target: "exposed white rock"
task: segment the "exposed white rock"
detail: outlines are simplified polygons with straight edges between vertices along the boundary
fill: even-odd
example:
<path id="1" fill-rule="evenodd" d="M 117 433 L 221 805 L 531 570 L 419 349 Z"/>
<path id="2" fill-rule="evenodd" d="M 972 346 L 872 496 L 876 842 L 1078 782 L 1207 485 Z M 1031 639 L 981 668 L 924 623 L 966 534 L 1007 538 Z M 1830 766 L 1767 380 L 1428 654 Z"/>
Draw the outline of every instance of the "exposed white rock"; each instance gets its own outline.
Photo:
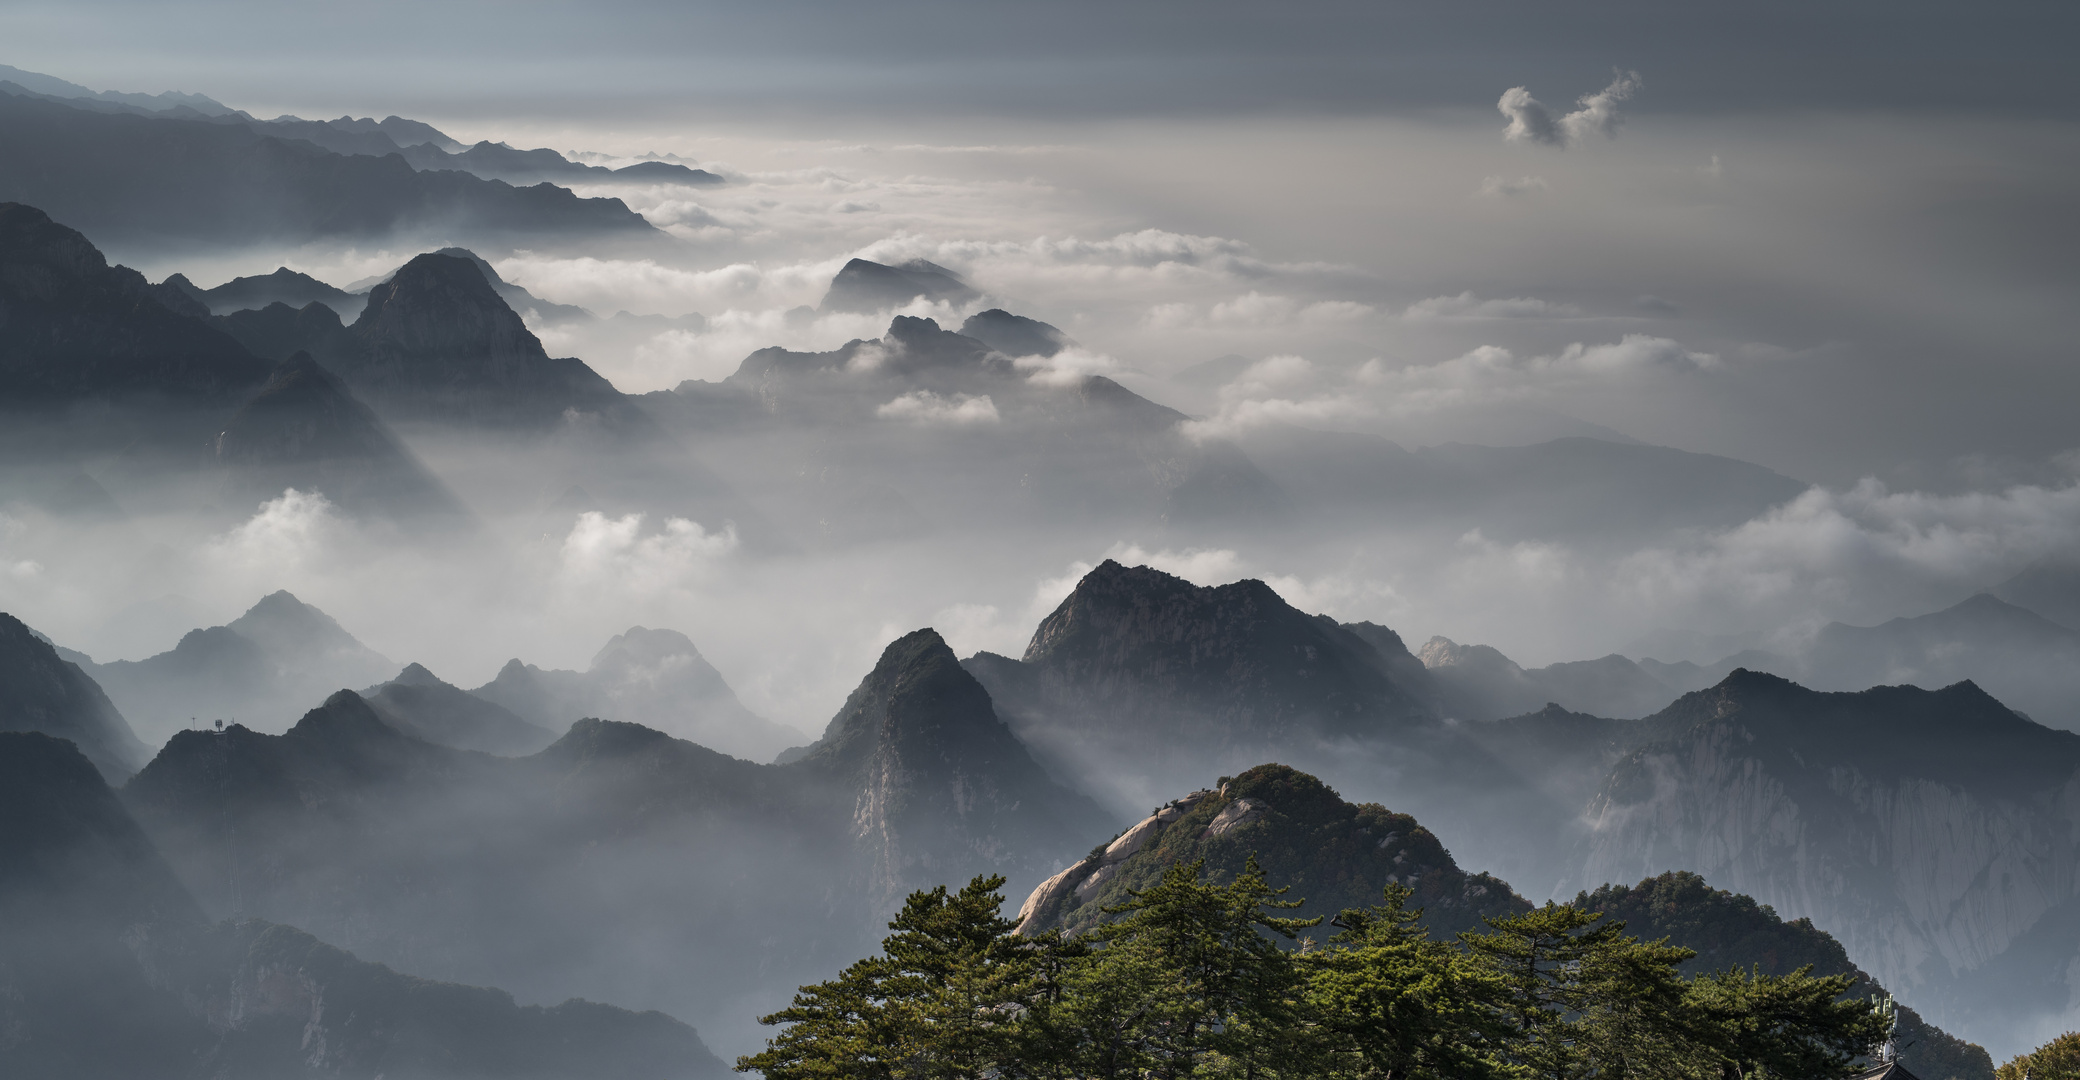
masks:
<path id="1" fill-rule="evenodd" d="M 1262 804 L 1254 800 L 1245 798 L 1236 801 L 1221 811 L 1209 825 L 1207 835 L 1217 837 L 1233 829 L 1261 819 L 1266 811 Z"/>
<path id="2" fill-rule="evenodd" d="M 1017 932 L 1022 935 L 1037 930 L 1036 922 L 1039 913 L 1053 910 L 1064 897 L 1072 893 L 1079 899 L 1087 899 L 1119 872 L 1118 866 L 1143 848 L 1164 829 L 1214 792 L 1203 788 L 1167 804 L 1120 835 L 1095 858 L 1082 861 L 1047 879 L 1030 894 L 1020 908 Z"/>

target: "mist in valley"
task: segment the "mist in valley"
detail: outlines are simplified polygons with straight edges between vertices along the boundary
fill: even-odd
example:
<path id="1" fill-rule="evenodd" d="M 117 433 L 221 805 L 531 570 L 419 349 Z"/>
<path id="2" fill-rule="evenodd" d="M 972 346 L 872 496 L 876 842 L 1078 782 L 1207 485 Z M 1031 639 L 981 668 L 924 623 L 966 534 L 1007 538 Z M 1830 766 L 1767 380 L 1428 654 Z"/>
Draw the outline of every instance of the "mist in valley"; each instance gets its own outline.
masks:
<path id="1" fill-rule="evenodd" d="M 95 954 L 163 996 L 216 920 L 259 919 L 411 976 L 509 992 L 517 1009 L 581 998 L 666 1019 L 614 1019 L 713 1054 L 668 1075 L 713 1075 L 771 1035 L 756 1019 L 871 949 L 908 891 L 1002 872 L 1007 900 L 1095 896 L 1108 845 L 1177 799 L 1274 761 L 1423 823 L 1458 872 L 1489 872 L 1532 904 L 1675 870 L 1811 920 L 1923 1018 L 2005 1060 L 2074 1025 L 2072 793 L 2080 762 L 2080 452 L 2069 417 L 2073 127 L 2022 66 L 1985 97 L 1873 63 L 1751 88 L 1705 52 L 1624 35 L 1627 69 L 1537 55 L 1510 31 L 1475 66 L 1420 90 L 1326 46 L 1324 75 L 1242 105 L 1096 64 L 1113 96 L 958 97 L 964 68 L 929 67 L 945 98 L 877 74 L 840 93 L 824 44 L 792 42 L 786 86 L 585 60 L 555 90 L 467 60 L 456 77 L 356 81 L 315 52 L 303 78 L 169 44 L 135 71 L 199 97 L 152 97 L 69 43 L 54 8 L 0 75 L 0 398 L 0 605 L 24 630 L 0 632 L 1 729 L 71 738 L 112 793 L 76 795 L 159 904 L 152 942 Z M 212 1020 L 196 1075 L 264 1057 L 261 1027 Z M 1161 72 L 1209 42 L 1127 32 L 1116 46 Z M 1237 85 L 1274 86 L 1288 56 L 1267 44 Z M 542 50 L 547 23 L 501 47 Z"/>

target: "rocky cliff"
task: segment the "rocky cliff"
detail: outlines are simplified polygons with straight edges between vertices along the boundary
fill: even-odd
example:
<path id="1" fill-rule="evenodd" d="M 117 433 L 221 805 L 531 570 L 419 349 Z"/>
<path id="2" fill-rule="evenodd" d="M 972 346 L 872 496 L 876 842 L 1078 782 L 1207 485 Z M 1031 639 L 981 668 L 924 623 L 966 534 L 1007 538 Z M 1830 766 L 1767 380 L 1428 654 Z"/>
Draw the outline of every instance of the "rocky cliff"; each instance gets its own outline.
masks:
<path id="1" fill-rule="evenodd" d="M 540 342 L 470 260 L 449 255 L 427 254 L 412 259 L 388 281 L 371 290 L 366 307 L 347 331 L 359 346 L 358 354 L 340 361 L 340 375 L 385 414 L 404 418 L 467 421 L 499 427 L 542 428 L 560 425 L 567 412 L 589 413 L 632 422 L 637 412 L 609 382 L 579 360 L 549 358 Z"/>
<path id="2" fill-rule="evenodd" d="M 1294 915 L 1304 918 L 1377 905 L 1387 883 L 1405 884 L 1414 891 L 1413 905 L 1425 908 L 1425 921 L 1439 937 L 1482 926 L 1481 919 L 1525 911 L 1530 905 L 1492 875 L 1462 871 L 1435 835 L 1410 816 L 1372 804 L 1348 804 L 1317 778 L 1283 765 L 1263 765 L 1173 800 L 1033 891 L 1022 906 L 1020 932 L 1030 934 L 1056 927 L 1081 931 L 1105 919 L 1104 907 L 1120 905 L 1132 890 L 1153 886 L 1168 867 L 1202 859 L 1215 879 L 1231 879 L 1253 855 L 1275 886 L 1291 886 L 1287 899 L 1307 901 Z"/>
<path id="3" fill-rule="evenodd" d="M 1716 687 L 1687 695 L 1646 722 L 1641 745 L 1621 759 L 1588 809 L 1591 832 L 1583 848 L 1575 882 L 1629 880 L 1670 869 L 1693 870 L 1836 934 L 1858 962 L 1948 1026 L 1968 1026 L 1997 1047 L 2032 1024 L 2065 1023 L 2080 994 L 2074 979 L 2080 885 L 2080 735 L 2048 729 L 2017 715 L 1969 682 L 1932 692 L 1911 687 L 1880 687 L 1857 693 L 1818 693 L 1773 676 L 1738 670 Z M 2016 984 L 2031 986 L 2040 1014 L 2011 1005 Z M 2007 983 L 2000 1007 L 1974 986 Z"/>
<path id="4" fill-rule="evenodd" d="M 112 399 L 163 396 L 206 404 L 219 403 L 252 390 L 268 376 L 268 366 L 222 332 L 172 310 L 155 297 L 142 275 L 110 264 L 82 234 L 56 222 L 40 209 L 17 203 L 0 203 L 0 360 L 0 407 L 53 406 L 88 398 Z"/>
<path id="5" fill-rule="evenodd" d="M 785 768 L 818 775 L 852 796 L 851 827 L 870 862 L 868 885 L 884 903 L 912 890 L 993 871 L 1030 881 L 1053 871 L 1073 856 L 1074 843 L 1110 819 L 1093 802 L 1052 780 L 996 714 L 987 690 L 968 673 L 936 632 L 925 628 L 892 642 L 816 743 Z"/>

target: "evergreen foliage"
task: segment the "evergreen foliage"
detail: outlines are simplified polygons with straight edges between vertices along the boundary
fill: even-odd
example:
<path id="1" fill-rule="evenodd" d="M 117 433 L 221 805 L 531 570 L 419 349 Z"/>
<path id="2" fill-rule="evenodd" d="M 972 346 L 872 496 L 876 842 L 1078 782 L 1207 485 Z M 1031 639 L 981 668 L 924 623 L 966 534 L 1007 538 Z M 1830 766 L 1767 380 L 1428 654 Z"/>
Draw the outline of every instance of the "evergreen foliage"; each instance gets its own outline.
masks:
<path id="1" fill-rule="evenodd" d="M 1233 876 L 1209 874 L 1202 860 L 1171 865 L 1157 881 L 1104 910 L 1110 918 L 1079 935 L 1019 936 L 1001 913 L 1001 877 L 977 878 L 954 894 L 943 887 L 910 895 L 879 955 L 855 963 L 829 982 L 803 987 L 790 1007 L 762 1020 L 782 1027 L 763 1053 L 740 1058 L 737 1067 L 776 1080 L 841 1077 L 869 1080 L 1013 1080 L 1239 1078 L 1246 1080 L 1741 1080 L 1752 1077 L 1847 1077 L 1884 1036 L 1884 1024 L 1853 991 L 1853 975 L 1814 976 L 1809 966 L 1782 975 L 1737 968 L 1685 975 L 1693 950 L 1626 935 L 1625 924 L 1580 906 L 1554 905 L 1485 919 L 1485 930 L 1433 940 L 1407 885 L 1389 884 L 1379 905 L 1341 911 L 1326 943 L 1299 936 L 1324 921 L 1286 915 L 1300 906 L 1251 859 Z"/>
<path id="2" fill-rule="evenodd" d="M 2075 1080 L 2080 1080 L 2080 1032 L 2068 1032 L 2039 1047 L 2004 1064 L 1996 1072 L 1997 1080 Z"/>

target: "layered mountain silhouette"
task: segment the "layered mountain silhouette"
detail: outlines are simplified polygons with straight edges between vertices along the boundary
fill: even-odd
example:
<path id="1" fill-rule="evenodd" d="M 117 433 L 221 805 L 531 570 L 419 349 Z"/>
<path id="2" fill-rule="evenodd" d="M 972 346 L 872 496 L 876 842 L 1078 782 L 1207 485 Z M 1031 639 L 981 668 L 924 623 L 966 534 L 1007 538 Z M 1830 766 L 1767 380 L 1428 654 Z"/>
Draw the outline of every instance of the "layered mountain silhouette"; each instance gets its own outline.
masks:
<path id="1" fill-rule="evenodd" d="M 86 238 L 30 206 L 0 205 L 0 304 L 6 305 L 9 334 L 0 335 L 0 409 L 15 415 L 0 438 L 14 463 L 44 461 L 52 476 L 28 483 L 30 501 L 75 515 L 121 516 L 120 503 L 171 511 L 225 507 L 244 513 L 290 489 L 321 493 L 347 512 L 419 524 L 460 521 L 468 516 L 452 494 L 342 383 L 303 355 L 284 354 L 279 365 L 254 354 L 239 338 L 235 319 L 226 333 L 176 281 L 152 287 L 129 269 L 110 265 Z M 99 458 L 100 481 L 85 474 L 75 462 Z M 308 312 L 322 327 L 331 310 L 313 300 Z M 117 485 L 122 499 L 114 498 L 101 480 Z"/>
<path id="2" fill-rule="evenodd" d="M 272 304 L 281 303 L 293 308 L 300 308 L 314 302 L 321 303 L 341 313 L 359 309 L 364 298 L 282 266 L 271 274 L 240 277 L 210 289 L 200 289 L 181 274 L 171 275 L 163 284 L 180 290 L 205 306 L 211 314 L 221 315 L 241 310 L 264 308 Z"/>
<path id="3" fill-rule="evenodd" d="M 979 338 L 946 331 L 933 319 L 896 316 L 883 336 L 815 354 L 770 347 L 754 352 L 722 383 L 691 382 L 643 397 L 645 407 L 690 441 L 725 433 L 735 449 L 749 440 L 759 448 L 736 463 L 744 487 L 767 494 L 797 522 L 796 532 L 836 543 L 915 534 L 935 524 L 1085 518 L 1144 523 L 1259 523 L 1273 521 L 1286 503 L 1274 484 L 1230 443 L 1185 432 L 1186 415 L 1148 400 L 1106 376 L 1026 367 Z"/>
<path id="4" fill-rule="evenodd" d="M 0 204 L 0 303 L 6 304 L 7 333 L 0 336 L 0 402 L 11 408 L 55 409 L 86 399 L 166 398 L 181 403 L 215 406 L 254 390 L 268 375 L 270 365 L 250 354 L 228 335 L 165 307 L 142 276 L 124 267 L 112 266 L 81 233 L 58 223 L 40 209 L 18 203 Z"/>
<path id="5" fill-rule="evenodd" d="M 1537 711 L 1550 703 L 1578 712 L 1610 717 L 1639 717 L 1661 710 L 1681 693 L 1656 677 L 1639 663 L 1615 653 L 1596 660 L 1563 662 L 1526 670 L 1489 645 L 1462 645 L 1440 636 L 1426 642 L 1418 655 L 1441 694 L 1451 715 L 1470 720 L 1495 720 Z"/>
<path id="6" fill-rule="evenodd" d="M 109 783 L 122 782 L 143 765 L 150 753 L 109 698 L 77 665 L 59 655 L 54 647 L 15 617 L 0 612 L 0 731 L 39 732 L 72 742 Z"/>
<path id="7" fill-rule="evenodd" d="M 83 107 L 81 102 L 0 92 L 0 198 L 32 203 L 101 237 L 130 244 L 235 243 L 261 240 L 304 241 L 322 238 L 373 238 L 427 230 L 509 243 L 516 238 L 645 240 L 660 235 L 616 198 L 583 198 L 546 182 L 522 188 L 455 170 L 420 171 L 398 154 L 338 153 L 285 131 L 276 134 L 243 118 L 107 113 Z"/>
<path id="8" fill-rule="evenodd" d="M 0 733 L 0 1018 L 10 1036 L 0 1044 L 0 1069 L 28 1080 L 98 1076 L 220 1077 L 224 1076 L 437 1077 L 467 1076 L 664 1078 L 721 1076 L 726 1071 L 693 1030 L 666 1016 L 571 1000 L 555 1007 L 520 1006 L 504 991 L 417 979 L 356 958 L 293 928 L 248 918 L 213 924 L 85 757 L 68 743 L 39 733 Z"/>
<path id="9" fill-rule="evenodd" d="M 227 503 L 250 507 L 290 489 L 321 491 L 335 504 L 351 512 L 373 516 L 394 516 L 419 525 L 443 522 L 459 525 L 469 520 L 469 511 L 345 385 L 303 351 L 277 366 L 268 381 L 226 421 L 215 442 L 215 460 L 226 471 Z"/>
<path id="10" fill-rule="evenodd" d="M 412 663 L 390 681 L 360 692 L 362 697 L 386 724 L 404 733 L 437 745 L 507 756 L 517 756 L 538 752 L 556 739 L 555 730 L 529 722 L 505 707 L 441 680 L 421 664 Z"/>
<path id="11" fill-rule="evenodd" d="M 1772 675 L 1741 670 L 1711 689 L 1688 694 L 1659 714 L 1626 725 L 1626 750 L 1587 806 L 1591 831 L 1582 843 L 1572 881 L 1623 880 L 1672 868 L 1695 871 L 1828 930 L 1885 983 L 1911 995 L 1938 1021 L 2018 1042 L 2065 1007 L 2069 965 L 2080 950 L 2080 900 L 2075 893 L 2072 792 L 2080 786 L 2080 736 L 2030 722 L 1967 681 L 1937 691 L 1888 685 L 1853 693 L 1814 691 Z M 2025 987 L 2047 1015 L 2034 1018 L 2010 999 L 1990 1010 L 1994 989 Z"/>
<path id="12" fill-rule="evenodd" d="M 96 663 L 78 654 L 73 654 L 152 744 L 160 743 L 177 731 L 223 719 L 263 728 L 284 726 L 307 707 L 339 686 L 366 686 L 384 679 L 398 666 L 366 647 L 326 614 L 281 590 L 264 598 L 230 624 L 190 631 L 171 650 L 142 660 Z"/>
<path id="13" fill-rule="evenodd" d="M 1027 887 L 1075 859 L 1084 835 L 1113 827 L 1092 801 L 1050 779 L 995 714 L 988 697 L 932 631 L 894 642 L 817 744 L 784 765 L 754 764 L 626 721 L 581 719 L 546 748 L 525 757 L 492 756 L 419 737 L 461 741 L 411 711 L 399 690 L 433 685 L 417 672 L 363 696 L 342 690 L 279 736 L 230 725 L 223 732 L 181 731 L 125 789 L 124 798 L 210 914 L 244 913 L 299 926 L 375 961 L 411 961 L 430 976 L 503 986 L 545 1001 L 574 996 L 651 1004 L 741 1037 L 759 1006 L 777 1004 L 786 989 L 869 942 L 906 890 L 998 871 Z M 748 991 L 739 974 L 764 972 Z"/>
<path id="14" fill-rule="evenodd" d="M 580 718 L 591 717 L 635 723 L 748 760 L 764 762 L 801 741 L 801 732 L 760 718 L 742 704 L 717 670 L 703 657 L 690 639 L 675 631 L 636 626 L 608 641 L 583 672 L 540 668 L 513 658 L 492 681 L 470 693 L 548 731 L 561 731 Z"/>

